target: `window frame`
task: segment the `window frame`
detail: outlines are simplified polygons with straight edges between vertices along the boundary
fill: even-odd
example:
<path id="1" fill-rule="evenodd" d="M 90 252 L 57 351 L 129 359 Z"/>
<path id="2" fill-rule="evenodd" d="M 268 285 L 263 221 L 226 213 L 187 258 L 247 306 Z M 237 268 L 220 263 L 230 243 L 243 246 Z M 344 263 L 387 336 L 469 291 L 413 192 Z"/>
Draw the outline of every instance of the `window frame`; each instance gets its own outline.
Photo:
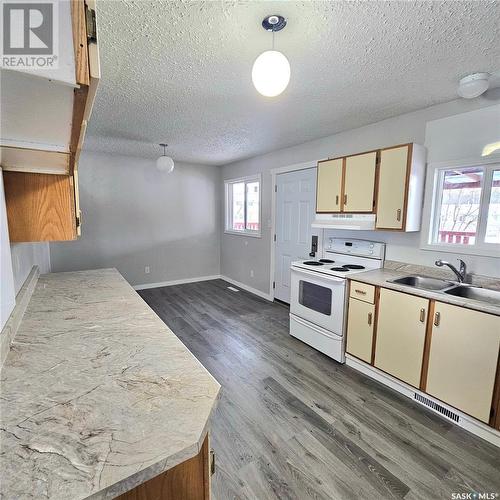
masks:
<path id="1" fill-rule="evenodd" d="M 239 235 L 249 237 L 262 238 L 262 174 L 258 174 L 232 179 L 224 179 L 224 234 Z M 244 229 L 240 231 L 232 229 L 231 225 L 232 215 L 232 193 L 231 186 L 240 183 L 245 183 L 244 194 Z M 258 219 L 259 229 L 258 231 L 246 229 L 247 221 L 247 212 L 246 208 L 247 204 L 247 184 L 258 182 L 259 188 L 259 215 Z"/>
<path id="2" fill-rule="evenodd" d="M 492 156 L 465 160 L 441 162 L 428 165 L 426 185 L 431 187 L 426 192 L 423 215 L 421 241 L 420 249 L 459 254 L 478 255 L 492 257 L 498 257 L 500 250 L 500 244 L 484 242 L 486 231 L 493 176 L 493 172 L 500 169 L 500 155 L 490 155 Z M 482 167 L 483 173 L 476 238 L 474 245 L 450 243 L 440 243 L 435 241 L 439 225 L 439 213 L 443 194 L 441 189 L 444 171 L 452 169 L 463 169 L 469 167 Z"/>

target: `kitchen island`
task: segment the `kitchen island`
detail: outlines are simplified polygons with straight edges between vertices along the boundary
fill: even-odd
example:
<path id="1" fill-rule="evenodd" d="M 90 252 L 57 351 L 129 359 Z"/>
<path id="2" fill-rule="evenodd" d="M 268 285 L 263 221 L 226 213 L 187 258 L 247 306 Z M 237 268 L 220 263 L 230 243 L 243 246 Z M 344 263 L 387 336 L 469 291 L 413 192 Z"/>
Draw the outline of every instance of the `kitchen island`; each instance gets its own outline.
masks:
<path id="1" fill-rule="evenodd" d="M 40 277 L 1 371 L 1 409 L 0 480 L 2 497 L 11 499 L 46 498 L 57 499 L 114 498 L 143 484 L 202 454 L 206 459 L 209 422 L 221 388 L 216 381 L 154 312 L 146 304 L 114 268 L 89 271 L 47 274 Z M 207 489 L 208 466 L 201 479 Z"/>

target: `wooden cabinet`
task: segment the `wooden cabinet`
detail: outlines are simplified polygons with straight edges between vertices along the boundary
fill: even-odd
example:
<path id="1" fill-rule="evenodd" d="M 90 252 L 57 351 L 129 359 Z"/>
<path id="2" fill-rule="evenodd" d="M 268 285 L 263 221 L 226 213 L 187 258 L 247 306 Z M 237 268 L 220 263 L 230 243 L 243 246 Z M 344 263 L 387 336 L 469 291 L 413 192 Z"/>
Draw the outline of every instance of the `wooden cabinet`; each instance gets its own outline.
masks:
<path id="1" fill-rule="evenodd" d="M 346 352 L 371 364 L 375 315 L 375 305 L 358 299 L 350 298 L 349 303 L 348 317 L 347 338 Z"/>
<path id="2" fill-rule="evenodd" d="M 38 174 L 21 172 L 3 172 L 9 236 L 11 242 L 57 241 L 70 240 L 77 238 L 78 224 L 76 209 L 75 187 L 72 176 L 64 175 Z"/>
<path id="3" fill-rule="evenodd" d="M 1 72 L 2 91 L 0 98 L 3 125 L 0 136 L 0 165 L 4 171 L 5 183 L 5 193 L 11 241 L 46 241 L 75 239 L 80 231 L 80 219 L 77 183 L 78 162 L 100 77 L 100 68 L 95 19 L 95 0 L 74 0 L 59 3 L 60 53 L 58 68 L 46 70 L 14 70 Z"/>
<path id="4" fill-rule="evenodd" d="M 378 309 L 377 332 L 374 366 L 415 387 L 419 387 L 420 385 L 426 330 L 426 323 L 430 300 L 382 288 L 380 292 Z"/>
<path id="5" fill-rule="evenodd" d="M 345 172 L 343 210 L 345 212 L 364 212 L 371 213 L 374 209 L 374 192 L 377 156 L 377 151 L 346 157 L 345 162 Z"/>
<path id="6" fill-rule="evenodd" d="M 343 167 L 343 158 L 336 159 L 318 162 L 317 175 L 317 198 L 316 213 L 333 213 L 341 211 L 342 197 Z"/>
<path id="7" fill-rule="evenodd" d="M 500 335 L 500 317 L 463 308 L 444 303 L 436 302 L 431 334 L 427 378 L 425 384 L 425 391 L 435 397 L 484 422 L 489 422 L 499 353 Z"/>
<path id="8" fill-rule="evenodd" d="M 350 213 L 355 214 L 376 214 L 375 230 L 420 231 L 425 178 L 425 147 L 415 144 L 404 144 L 374 151 L 318 162 L 317 208 L 316 212 L 320 214 Z M 329 219 L 326 227 L 337 227 Z M 317 227 L 322 227 L 319 221 Z M 338 227 L 342 226 L 340 221 Z"/>
<path id="9" fill-rule="evenodd" d="M 116 500 L 208 500 L 211 498 L 210 491 L 210 478 L 212 470 L 208 436 L 204 440 L 200 453 L 194 457 L 151 479 L 127 492 L 116 497 Z"/>
<path id="10" fill-rule="evenodd" d="M 411 144 L 407 144 L 381 150 L 378 176 L 376 222 L 376 229 L 393 230 L 418 231 L 420 227 L 425 175 L 425 152 L 422 146 Z"/>

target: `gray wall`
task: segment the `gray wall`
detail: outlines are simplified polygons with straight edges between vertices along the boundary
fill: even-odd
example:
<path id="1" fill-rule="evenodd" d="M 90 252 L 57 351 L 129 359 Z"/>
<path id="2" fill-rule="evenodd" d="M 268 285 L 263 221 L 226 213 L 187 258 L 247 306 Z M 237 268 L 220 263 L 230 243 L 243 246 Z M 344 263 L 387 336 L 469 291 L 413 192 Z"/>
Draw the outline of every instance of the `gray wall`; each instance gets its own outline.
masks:
<path id="1" fill-rule="evenodd" d="M 52 272 L 63 271 L 116 267 L 132 285 L 216 275 L 220 274 L 220 171 L 218 167 L 177 163 L 173 174 L 160 173 L 152 160 L 97 153 L 83 152 L 79 165 L 80 200 L 83 217 L 82 237 L 76 242 L 55 243 L 50 245 Z M 150 274 L 145 274 L 144 266 L 150 266 Z"/>
<path id="2" fill-rule="evenodd" d="M 462 99 L 399 116 L 380 122 L 260 156 L 226 165 L 222 169 L 222 179 L 229 179 L 262 172 L 262 238 L 249 238 L 239 235 L 221 234 L 221 274 L 269 294 L 271 219 L 271 169 L 333 156 L 339 156 L 409 142 L 424 144 L 426 122 L 490 105 L 500 102 L 484 98 L 478 98 L 470 101 Z M 420 233 L 398 234 L 386 232 L 367 232 L 337 231 L 338 236 L 365 238 L 373 238 L 376 234 L 376 240 L 388 242 L 387 258 L 423 264 L 432 265 L 436 254 L 432 252 L 420 250 Z M 495 265 L 494 259 L 490 258 L 466 256 L 471 272 L 491 274 L 492 264 Z M 451 260 L 457 256 L 449 253 L 444 256 Z M 250 277 L 250 270 L 254 270 L 254 278 Z"/>
<path id="3" fill-rule="evenodd" d="M 11 244 L 12 269 L 14 278 L 15 292 L 17 294 L 24 283 L 33 266 L 38 265 L 41 274 L 48 273 L 51 271 L 49 245 L 46 241 L 41 243 L 23 243 Z"/>

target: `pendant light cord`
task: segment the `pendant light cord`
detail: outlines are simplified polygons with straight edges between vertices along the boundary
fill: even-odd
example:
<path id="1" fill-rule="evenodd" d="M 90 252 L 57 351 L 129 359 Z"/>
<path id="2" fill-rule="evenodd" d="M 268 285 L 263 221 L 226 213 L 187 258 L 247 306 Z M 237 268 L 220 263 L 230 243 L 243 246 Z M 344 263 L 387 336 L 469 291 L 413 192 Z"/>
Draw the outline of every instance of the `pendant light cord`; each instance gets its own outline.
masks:
<path id="1" fill-rule="evenodd" d="M 275 32 L 273 28 L 272 35 L 272 49 L 274 52 L 275 42 Z"/>

